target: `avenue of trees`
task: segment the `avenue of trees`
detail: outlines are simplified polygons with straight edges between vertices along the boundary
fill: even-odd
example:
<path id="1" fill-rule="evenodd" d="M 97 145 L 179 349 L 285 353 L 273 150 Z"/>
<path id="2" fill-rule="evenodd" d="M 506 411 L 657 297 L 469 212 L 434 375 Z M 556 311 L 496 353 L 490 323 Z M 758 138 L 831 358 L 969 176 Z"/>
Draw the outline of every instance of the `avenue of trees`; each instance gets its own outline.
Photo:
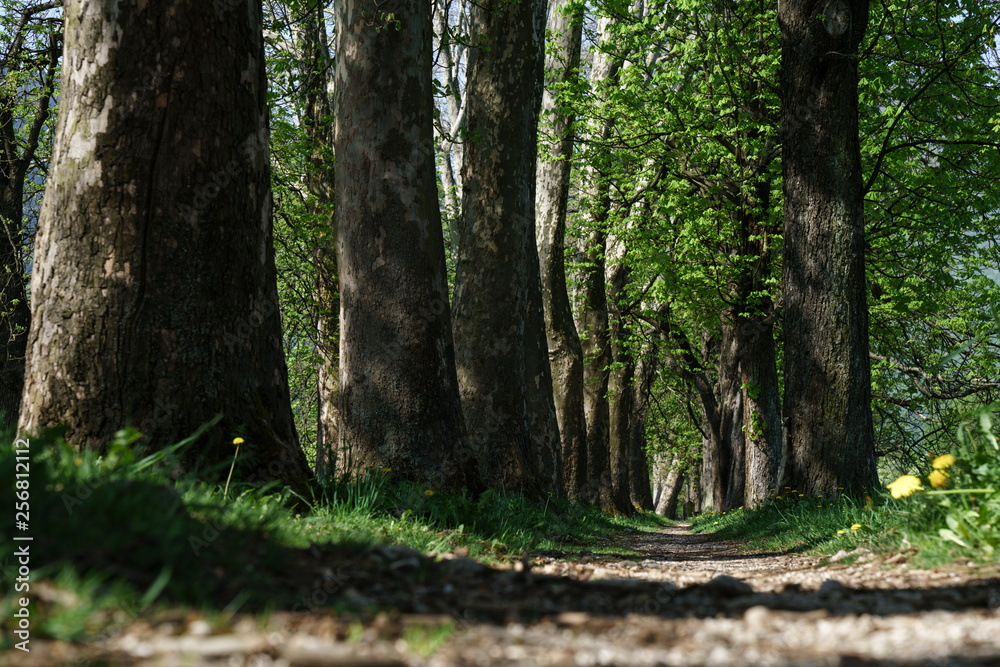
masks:
<path id="1" fill-rule="evenodd" d="M 29 434 L 61 425 L 73 446 L 100 448 L 127 424 L 142 432 L 136 447 L 163 448 L 219 418 L 183 456 L 186 468 L 208 476 L 231 458 L 233 437 L 246 439 L 237 474 L 245 480 L 275 480 L 305 495 L 317 479 L 382 472 L 440 490 L 504 488 L 539 497 L 560 494 L 619 514 L 752 507 L 785 485 L 808 494 L 864 496 L 888 475 L 943 447 L 965 410 L 1000 397 L 996 304 L 1000 302 L 1000 8 L 947 0 L 750 1 L 686 0 L 400 0 L 376 5 L 365 0 L 171 0 L 158 3 L 0 0 L 0 262 L 0 413 L 6 426 Z"/>

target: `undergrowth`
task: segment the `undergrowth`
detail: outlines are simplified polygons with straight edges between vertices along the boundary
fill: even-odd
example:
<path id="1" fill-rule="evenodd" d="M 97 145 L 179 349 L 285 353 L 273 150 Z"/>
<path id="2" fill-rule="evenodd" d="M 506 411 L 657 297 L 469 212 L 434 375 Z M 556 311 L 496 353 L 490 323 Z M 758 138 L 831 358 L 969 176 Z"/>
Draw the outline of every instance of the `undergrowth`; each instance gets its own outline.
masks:
<path id="1" fill-rule="evenodd" d="M 226 500 L 221 487 L 176 474 L 178 453 L 198 436 L 145 458 L 136 458 L 132 446 L 138 434 L 122 430 L 103 454 L 75 450 L 56 434 L 30 439 L 30 485 L 18 489 L 15 478 L 16 457 L 9 437 L 0 448 L 0 504 L 13 509 L 16 492 L 27 490 L 30 516 L 28 531 L 15 531 L 12 511 L 0 525 L 0 577 L 4 584 L 0 609 L 8 620 L 20 596 L 29 597 L 33 633 L 66 639 L 92 638 L 99 628 L 125 623 L 159 605 L 185 605 L 217 614 L 293 608 L 302 593 L 293 574 L 319 552 L 325 565 L 335 565 L 339 556 L 362 555 L 379 543 L 403 545 L 425 552 L 459 552 L 492 564 L 519 558 L 523 552 L 596 550 L 593 543 L 628 531 L 653 530 L 666 524 L 658 516 L 641 513 L 629 519 L 610 517 L 597 510 L 552 497 L 542 504 L 516 494 L 492 490 L 477 497 L 441 493 L 392 479 L 391 470 L 359 480 L 331 482 L 317 498 L 301 499 L 274 485 L 231 484 Z M 15 591 L 18 573 L 15 535 L 30 535 L 30 591 Z M 13 620 L 4 621 L 6 649 Z M 328 606 L 339 610 L 343 603 L 333 598 Z"/>

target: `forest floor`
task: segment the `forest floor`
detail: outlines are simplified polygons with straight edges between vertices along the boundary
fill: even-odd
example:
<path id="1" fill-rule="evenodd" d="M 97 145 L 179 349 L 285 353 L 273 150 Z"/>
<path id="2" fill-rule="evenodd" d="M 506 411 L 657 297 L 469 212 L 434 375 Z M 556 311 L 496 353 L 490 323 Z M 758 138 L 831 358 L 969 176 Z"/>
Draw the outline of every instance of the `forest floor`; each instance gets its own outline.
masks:
<path id="1" fill-rule="evenodd" d="M 487 567 L 459 553 L 423 555 L 404 547 L 383 546 L 353 551 L 330 546 L 297 551 L 297 562 L 282 564 L 286 584 L 303 592 L 298 610 L 277 610 L 267 614 L 200 613 L 167 608 L 135 618 L 110 616 L 95 640 L 85 644 L 32 639 L 30 655 L 12 650 L 0 663 L 15 665 L 252 665 L 256 666 L 389 665 L 433 666 L 484 665 L 927 665 L 1000 665 L 1000 563 L 983 565 L 959 560 L 947 567 L 925 570 L 911 566 L 912 550 L 878 555 L 862 549 L 829 557 L 755 551 L 752 545 L 693 534 L 682 524 L 650 533 L 630 533 L 602 546 L 621 553 L 529 552 L 505 569 Z M 327 602 L 355 609 L 394 609 L 393 613 L 333 611 Z M 42 583 L 32 588 L 41 597 L 65 594 Z"/>

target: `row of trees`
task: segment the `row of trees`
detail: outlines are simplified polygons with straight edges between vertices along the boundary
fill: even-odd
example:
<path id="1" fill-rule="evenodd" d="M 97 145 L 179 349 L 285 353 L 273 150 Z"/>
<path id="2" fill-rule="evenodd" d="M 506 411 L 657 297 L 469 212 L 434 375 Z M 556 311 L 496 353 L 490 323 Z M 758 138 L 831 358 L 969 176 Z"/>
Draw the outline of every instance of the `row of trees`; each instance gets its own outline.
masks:
<path id="1" fill-rule="evenodd" d="M 127 5 L 114 15 L 85 3 L 66 2 L 61 33 L 54 3 L 31 3 L 4 14 L 9 46 L 4 64 L 5 188 L 21 197 L 3 218 L 11 244 L 4 300 L 7 353 L 2 395 L 20 396 L 20 429 L 66 424 L 75 444 L 97 447 L 128 421 L 158 447 L 179 440 L 220 411 L 225 415 L 188 460 L 208 467 L 229 457 L 228 441 L 237 433 L 257 447 L 245 474 L 305 488 L 310 475 L 301 444 L 314 451 L 319 475 L 392 468 L 396 476 L 443 488 L 500 486 L 536 494 L 552 490 L 624 514 L 639 506 L 673 512 L 680 493 L 702 508 L 753 505 L 784 483 L 809 493 L 860 495 L 876 483 L 876 427 L 881 451 L 920 452 L 918 422 L 932 412 L 943 426 L 964 400 L 995 391 L 995 358 L 984 301 L 997 295 L 982 267 L 996 267 L 994 210 L 997 142 L 980 131 L 997 120 L 996 11 L 935 1 L 810 3 L 607 1 L 591 7 L 576 1 L 468 4 L 408 0 L 380 10 L 356 1 L 294 0 L 257 7 L 219 0 L 210 3 L 176 2 L 174 11 Z M 31 265 L 31 337 L 24 288 L 25 193 L 47 168 L 48 178 Z M 60 101 L 51 163 L 44 143 L 55 97 Z M 965 343 L 940 369 L 927 363 Z M 59 40 L 65 41 L 61 89 L 57 81 Z"/>

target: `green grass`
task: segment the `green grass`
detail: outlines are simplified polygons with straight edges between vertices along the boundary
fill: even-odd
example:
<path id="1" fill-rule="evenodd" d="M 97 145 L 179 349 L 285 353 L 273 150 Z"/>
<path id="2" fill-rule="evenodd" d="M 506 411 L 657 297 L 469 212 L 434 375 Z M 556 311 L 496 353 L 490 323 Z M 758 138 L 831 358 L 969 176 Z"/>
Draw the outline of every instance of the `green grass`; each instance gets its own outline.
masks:
<path id="1" fill-rule="evenodd" d="M 892 493 L 881 488 L 862 504 L 846 498 L 809 497 L 787 487 L 777 490 L 759 509 L 704 514 L 696 519 L 695 530 L 717 533 L 722 538 L 745 540 L 750 548 L 776 551 L 803 550 L 821 554 L 862 546 L 878 553 L 905 548 L 916 565 L 928 567 L 943 565 L 959 557 L 995 565 L 1000 547 L 1000 442 L 993 432 L 993 414 L 997 409 L 996 404 L 976 407 L 961 418 L 954 439 L 941 442 L 936 452 L 927 452 L 927 460 L 917 469 L 885 485 Z"/>
<path id="2" fill-rule="evenodd" d="M 181 605 L 224 617 L 238 611 L 265 612 L 270 609 L 291 608 L 313 587 L 310 549 L 322 548 L 323 560 L 353 557 L 377 544 L 400 544 L 425 552 L 451 552 L 462 547 L 479 560 L 496 563 L 519 558 L 525 550 L 600 551 L 593 544 L 604 541 L 603 550 L 624 552 L 607 538 L 629 531 L 654 530 L 668 523 L 649 513 L 623 520 L 555 497 L 541 504 L 515 494 L 488 491 L 478 497 L 433 493 L 409 483 L 396 483 L 390 473 L 329 485 L 321 496 L 306 503 L 275 487 L 232 483 L 225 500 L 222 489 L 186 477 L 172 478 L 178 446 L 144 459 L 135 459 L 131 446 L 136 434 L 122 431 L 102 457 L 91 451 L 75 451 L 55 434 L 30 440 L 31 613 L 36 634 L 70 640 L 96 636 L 110 625 L 123 625 L 160 607 Z M 0 503 L 11 508 L 15 502 L 15 455 L 9 443 L 0 448 Z M 0 563 L 5 584 L 16 576 L 13 514 L 10 519 L 0 524 Z M 8 620 L 15 604 L 14 586 L 4 586 L 0 609 Z M 411 638 L 422 647 L 435 646 L 443 637 L 436 630 Z M 333 595 L 324 605 L 340 611 L 350 607 Z M 11 633 L 7 631 L 0 649 L 9 648 Z"/>
<path id="3" fill-rule="evenodd" d="M 798 552 L 816 555 L 831 555 L 841 550 L 852 551 L 860 546 L 878 554 L 906 549 L 913 564 L 922 567 L 939 567 L 961 557 L 984 563 L 996 562 L 993 550 L 969 545 L 963 547 L 941 537 L 937 526 L 938 520 L 909 498 L 894 499 L 887 493 L 877 493 L 870 502 L 858 502 L 848 498 L 819 498 L 801 495 L 787 488 L 781 496 L 773 497 L 754 510 L 739 509 L 723 513 L 707 512 L 694 518 L 693 527 L 694 532 L 711 533 L 722 539 L 741 541 L 748 550 L 768 552 Z"/>
<path id="4" fill-rule="evenodd" d="M 760 508 L 753 510 L 740 509 L 724 513 L 706 512 L 694 518 L 695 532 L 711 532 L 724 539 L 741 540 L 752 550 L 782 552 L 797 551 L 821 554 L 834 553 L 841 549 L 851 550 L 861 545 L 874 550 L 888 550 L 899 544 L 900 537 L 894 532 L 895 522 L 892 512 L 877 504 L 858 503 L 848 498 L 810 498 L 788 489 L 764 503 Z"/>

